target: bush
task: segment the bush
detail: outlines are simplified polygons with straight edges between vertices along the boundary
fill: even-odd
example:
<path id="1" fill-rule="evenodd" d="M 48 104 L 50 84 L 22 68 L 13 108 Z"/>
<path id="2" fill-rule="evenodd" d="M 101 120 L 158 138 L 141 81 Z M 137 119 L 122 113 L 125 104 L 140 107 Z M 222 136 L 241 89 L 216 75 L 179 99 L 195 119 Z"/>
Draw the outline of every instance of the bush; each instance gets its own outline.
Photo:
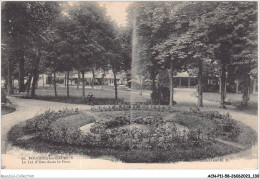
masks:
<path id="1" fill-rule="evenodd" d="M 219 85 L 215 85 L 203 84 L 202 88 L 203 86 L 203 92 L 218 92 L 219 90 Z"/>
<path id="2" fill-rule="evenodd" d="M 3 88 L 1 88 L 1 103 L 7 103 L 6 93 L 5 92 Z"/>

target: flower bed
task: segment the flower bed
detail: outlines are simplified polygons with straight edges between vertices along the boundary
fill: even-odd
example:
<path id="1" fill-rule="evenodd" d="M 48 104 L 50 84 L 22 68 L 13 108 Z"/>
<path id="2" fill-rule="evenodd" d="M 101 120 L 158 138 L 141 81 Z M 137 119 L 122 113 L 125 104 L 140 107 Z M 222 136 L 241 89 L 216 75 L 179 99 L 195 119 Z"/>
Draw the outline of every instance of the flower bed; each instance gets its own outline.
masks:
<path id="1" fill-rule="evenodd" d="M 190 145 L 188 146 L 198 147 L 204 145 L 206 145 L 207 141 L 202 139 L 199 132 L 195 130 L 187 132 L 185 131 L 178 131 L 175 125 L 167 125 L 163 122 L 162 118 L 149 117 L 143 118 L 139 117 L 134 119 L 131 119 L 127 117 L 120 116 L 113 119 L 96 121 L 90 128 L 91 133 L 85 134 L 87 135 L 82 134 L 80 130 L 72 131 L 69 129 L 62 128 L 53 130 L 54 129 L 48 128 L 40 137 L 45 140 L 85 146 L 92 147 L 118 148 L 127 149 L 154 149 L 167 150 L 175 148 L 177 146 Z M 130 123 L 137 124 L 142 124 L 155 126 L 157 128 L 154 131 L 135 128 L 131 129 L 119 128 L 120 126 L 129 125 Z"/>
<path id="2" fill-rule="evenodd" d="M 215 138 L 228 139 L 232 141 L 239 140 L 238 144 L 245 146 L 248 148 L 253 145 L 256 139 L 254 137 L 255 133 L 250 129 L 236 123 L 229 115 L 220 114 L 215 111 L 207 112 L 203 112 L 197 109 L 192 109 L 187 112 L 178 113 L 177 115 L 155 110 L 148 110 L 131 110 L 103 112 L 99 111 L 93 115 L 88 112 L 81 112 L 78 116 L 79 110 L 68 110 L 56 112 L 52 111 L 48 111 L 41 115 L 39 115 L 21 125 L 14 126 L 10 131 L 7 140 L 11 140 L 13 144 L 31 149 L 42 150 L 42 147 L 51 150 L 63 150 L 68 152 L 81 151 L 85 154 L 93 156 L 111 155 L 123 161 L 130 162 L 167 162 L 184 160 L 188 161 L 193 160 L 224 155 L 236 152 L 242 149 L 214 140 Z M 95 122 L 90 128 L 90 132 L 82 133 L 79 127 L 89 124 Z M 24 140 L 16 140 L 28 134 L 33 133 L 35 137 Z M 94 115 L 102 120 L 95 121 Z M 178 125 L 187 126 L 184 128 L 176 127 Z M 237 128 L 239 129 L 239 133 L 234 135 Z M 167 114 L 167 120 L 162 117 Z M 223 126 L 233 126 L 229 128 Z M 172 118 L 168 118 L 170 116 L 175 116 Z M 42 146 L 40 149 L 39 144 Z M 110 109 L 116 109 L 111 107 Z"/>
<path id="3" fill-rule="evenodd" d="M 42 131 L 47 130 L 51 123 L 52 123 L 58 119 L 61 118 L 68 116 L 73 115 L 79 114 L 79 112 L 77 108 L 75 109 L 66 109 L 60 110 L 57 112 L 50 110 L 45 111 L 44 113 L 36 116 L 32 119 L 27 121 L 25 129 L 27 133 L 41 132 Z"/>
<path id="4" fill-rule="evenodd" d="M 184 113 L 201 117 L 212 120 L 212 121 L 215 125 L 215 126 L 209 134 L 211 136 L 220 137 L 225 140 L 236 141 L 236 139 L 240 133 L 240 131 L 239 127 L 236 122 L 229 113 L 223 114 L 221 114 L 217 111 L 202 111 L 198 108 L 190 108 L 190 111 Z"/>
<path id="5" fill-rule="evenodd" d="M 99 107 L 92 107 L 91 110 L 93 112 L 99 112 L 112 111 L 116 111 L 133 110 L 142 110 L 153 111 L 170 112 L 176 112 L 176 109 L 175 111 L 174 107 L 166 105 L 149 105 L 133 104 L 134 105 L 127 104 L 124 104 L 120 105 L 113 105 L 105 107 L 97 106 Z"/>

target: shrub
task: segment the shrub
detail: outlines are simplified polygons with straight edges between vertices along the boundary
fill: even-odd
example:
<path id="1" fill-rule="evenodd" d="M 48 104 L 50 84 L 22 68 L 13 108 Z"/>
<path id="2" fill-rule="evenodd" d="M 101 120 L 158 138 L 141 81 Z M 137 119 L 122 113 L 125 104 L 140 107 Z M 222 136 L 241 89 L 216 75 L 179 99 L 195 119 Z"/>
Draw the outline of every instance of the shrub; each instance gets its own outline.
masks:
<path id="1" fill-rule="evenodd" d="M 8 100 L 7 100 L 5 92 L 3 88 L 1 90 L 1 103 L 7 103 Z"/>

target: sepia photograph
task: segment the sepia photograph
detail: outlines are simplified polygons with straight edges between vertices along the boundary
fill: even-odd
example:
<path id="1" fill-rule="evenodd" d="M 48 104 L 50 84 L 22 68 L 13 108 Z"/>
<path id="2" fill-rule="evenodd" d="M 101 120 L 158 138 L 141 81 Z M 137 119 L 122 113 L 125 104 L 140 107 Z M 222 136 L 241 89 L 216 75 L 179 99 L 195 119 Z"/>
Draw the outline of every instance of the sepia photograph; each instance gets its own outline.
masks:
<path id="1" fill-rule="evenodd" d="M 200 170 L 211 169 L 204 177 L 219 178 L 213 170 L 222 169 L 232 170 L 243 169 L 240 173 L 228 178 L 259 178 L 259 172 L 254 174 L 242 171 L 246 169 L 254 170 L 258 168 L 258 1 L 98 1 L 1 1 L 1 169 L 110 169 L 115 170 L 124 169 L 186 169 L 196 169 Z M 228 176 L 223 173 L 222 178 Z"/>

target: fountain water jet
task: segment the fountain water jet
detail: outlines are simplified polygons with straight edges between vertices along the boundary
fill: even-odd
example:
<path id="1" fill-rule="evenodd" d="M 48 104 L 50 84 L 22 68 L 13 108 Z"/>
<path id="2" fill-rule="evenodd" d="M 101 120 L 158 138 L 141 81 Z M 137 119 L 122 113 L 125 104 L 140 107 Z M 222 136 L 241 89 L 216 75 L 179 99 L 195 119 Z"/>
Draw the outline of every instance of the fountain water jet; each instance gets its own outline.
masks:
<path id="1" fill-rule="evenodd" d="M 139 62 L 139 56 L 138 45 L 137 28 L 137 21 L 136 12 L 134 11 L 133 21 L 132 38 L 132 56 L 131 73 L 131 93 L 130 102 L 131 106 L 135 103 L 135 99 L 133 97 L 133 93 L 135 88 L 133 84 L 133 80 L 137 71 L 137 67 Z M 132 119 L 132 111 L 131 109 L 130 116 Z"/>

